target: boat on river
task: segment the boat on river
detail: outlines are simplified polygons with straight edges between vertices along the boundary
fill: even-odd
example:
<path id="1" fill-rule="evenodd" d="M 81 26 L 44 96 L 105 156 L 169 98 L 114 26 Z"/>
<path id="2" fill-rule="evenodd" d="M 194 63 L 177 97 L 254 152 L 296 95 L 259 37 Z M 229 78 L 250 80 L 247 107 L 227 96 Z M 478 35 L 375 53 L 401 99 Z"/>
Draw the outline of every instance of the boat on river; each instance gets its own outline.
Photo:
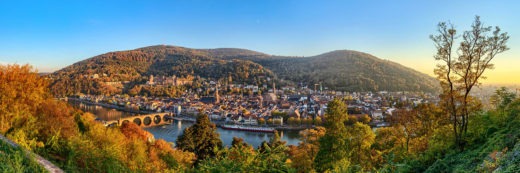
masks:
<path id="1" fill-rule="evenodd" d="M 220 127 L 223 129 L 232 130 L 248 131 L 255 132 L 275 133 L 275 129 L 274 128 L 264 127 L 247 127 L 235 125 L 224 125 Z"/>

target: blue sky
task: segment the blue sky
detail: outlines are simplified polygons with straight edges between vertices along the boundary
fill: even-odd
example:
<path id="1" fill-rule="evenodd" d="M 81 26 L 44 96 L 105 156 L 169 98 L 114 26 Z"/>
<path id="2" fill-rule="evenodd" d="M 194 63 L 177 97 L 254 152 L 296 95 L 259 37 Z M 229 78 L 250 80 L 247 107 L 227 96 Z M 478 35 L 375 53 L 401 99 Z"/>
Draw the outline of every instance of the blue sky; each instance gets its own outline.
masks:
<path id="1" fill-rule="evenodd" d="M 512 75 L 520 84 L 520 40 L 520 1 L 383 1 L 285 1 L 281 0 L 211 1 L 106 1 L 24 1 L 0 2 L 0 63 L 30 63 L 41 71 L 53 71 L 84 59 L 111 51 L 126 50 L 153 45 L 164 44 L 195 48 L 212 48 L 227 47 L 244 48 L 276 55 L 311 56 L 339 49 L 346 49 L 362 51 L 409 66 L 425 73 L 431 74 L 434 67 L 433 55 L 434 47 L 428 36 L 435 32 L 436 23 L 450 20 L 460 30 L 467 30 L 475 15 L 480 15 L 485 24 L 499 26 L 511 35 L 509 45 L 512 49 L 495 60 L 497 69 L 489 73 L 489 82 L 512 82 L 501 78 L 505 75 Z"/>

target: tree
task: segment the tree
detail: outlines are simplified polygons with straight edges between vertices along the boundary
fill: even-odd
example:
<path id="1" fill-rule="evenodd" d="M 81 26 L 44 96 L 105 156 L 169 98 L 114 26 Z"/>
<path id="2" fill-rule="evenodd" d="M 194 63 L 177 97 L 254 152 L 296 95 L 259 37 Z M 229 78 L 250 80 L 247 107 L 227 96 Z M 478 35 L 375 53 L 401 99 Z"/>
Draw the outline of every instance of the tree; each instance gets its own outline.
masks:
<path id="1" fill-rule="evenodd" d="M 320 117 L 316 117 L 314 120 L 314 125 L 321 125 L 322 123 L 322 119 Z"/>
<path id="2" fill-rule="evenodd" d="M 266 123 L 265 119 L 263 118 L 259 118 L 258 120 L 258 124 L 263 125 Z"/>
<path id="3" fill-rule="evenodd" d="M 516 94 L 512 92 L 508 91 L 508 89 L 504 87 L 502 87 L 494 92 L 496 93 L 491 96 L 491 101 L 493 105 L 496 109 L 503 110 L 516 98 Z"/>
<path id="4" fill-rule="evenodd" d="M 259 147 L 260 152 L 264 152 L 268 150 L 269 149 L 277 148 L 286 145 L 287 141 L 282 141 L 278 133 L 278 131 L 275 131 L 274 135 L 270 138 L 269 142 L 266 141 L 262 142 L 260 146 Z"/>
<path id="5" fill-rule="evenodd" d="M 296 125 L 301 125 L 302 123 L 302 119 L 300 118 L 295 118 L 294 123 Z"/>
<path id="6" fill-rule="evenodd" d="M 217 152 L 216 157 L 211 157 L 201 161 L 194 172 L 294 172 L 294 170 L 288 166 L 288 156 L 285 152 L 286 148 L 285 144 L 281 145 L 274 144 L 280 142 L 276 135 L 272 138 L 272 142 L 268 142 L 264 141 L 265 148 L 260 148 L 257 150 L 253 150 L 253 148 L 242 142 L 241 138 L 234 138 L 233 145 L 229 148 L 225 148 Z"/>
<path id="7" fill-rule="evenodd" d="M 366 124 L 370 123 L 371 119 L 367 114 L 365 114 L 363 115 L 358 118 L 358 122 L 360 122 Z"/>
<path id="8" fill-rule="evenodd" d="M 398 127 L 393 126 L 395 127 L 382 127 L 377 129 L 376 132 L 376 136 L 375 140 L 374 149 L 381 152 L 382 155 L 389 155 L 391 152 L 393 155 L 397 155 L 397 158 L 392 158 L 392 160 L 385 160 L 385 162 L 393 162 L 400 161 L 400 157 L 398 156 L 401 156 L 407 153 L 404 146 L 405 140 L 404 142 L 405 136 L 403 130 L 402 130 Z"/>
<path id="9" fill-rule="evenodd" d="M 302 124 L 308 125 L 312 125 L 313 123 L 313 119 L 310 117 L 308 117 L 302 120 Z"/>
<path id="10" fill-rule="evenodd" d="M 348 120 L 346 122 L 345 120 L 345 125 L 352 126 L 350 125 L 354 125 L 357 121 L 358 123 L 358 120 L 356 116 L 348 116 Z"/>
<path id="11" fill-rule="evenodd" d="M 282 119 L 274 119 L 273 122 L 275 125 L 281 125 L 282 123 Z"/>
<path id="12" fill-rule="evenodd" d="M 220 138 L 218 133 L 216 133 L 216 128 L 215 124 L 210 122 L 209 117 L 205 114 L 199 113 L 196 121 L 194 125 L 185 129 L 182 135 L 177 138 L 177 148 L 186 151 L 194 152 L 197 156 L 197 160 L 199 161 L 208 157 L 214 156 L 216 153 L 215 149 L 222 149 L 222 142 Z"/>
<path id="13" fill-rule="evenodd" d="M 441 103 L 445 109 L 446 113 L 450 115 L 452 122 L 456 145 L 462 151 L 466 142 L 466 134 L 470 117 L 475 110 L 470 93 L 472 89 L 480 84 L 479 80 L 485 78 L 483 75 L 486 70 L 494 68 L 491 61 L 499 54 L 509 49 L 506 44 L 510 36 L 502 32 L 498 26 L 492 32 L 492 26 L 484 27 L 478 15 L 472 25 L 472 30 L 466 31 L 462 34 L 462 41 L 455 52 L 455 42 L 458 36 L 452 24 L 444 22 L 438 23 L 438 34 L 429 36 L 435 43 L 437 51 L 434 59 L 441 62 L 434 71 L 440 81 L 442 90 L 441 99 Z"/>
<path id="14" fill-rule="evenodd" d="M 46 77 L 33 72 L 30 66 L 9 65 L 5 66 L 0 65 L 0 104 L 0 113 L 2 128 L 7 128 L 5 135 L 21 146 L 42 156 L 70 172 L 157 172 L 162 171 L 167 172 L 181 170 L 185 167 L 191 167 L 194 157 L 193 153 L 173 149 L 172 145 L 162 140 L 154 140 L 151 134 L 132 123 L 125 123 L 119 128 L 108 128 L 96 121 L 92 114 L 81 112 L 61 101 L 55 100 L 48 90 Z"/>
<path id="15" fill-rule="evenodd" d="M 231 147 L 244 148 L 251 148 L 251 146 L 245 142 L 243 138 L 234 136 L 233 138 L 232 145 Z"/>
<path id="16" fill-rule="evenodd" d="M 287 121 L 287 123 L 291 125 L 295 125 L 296 123 L 296 119 L 294 117 L 290 117 Z"/>
<path id="17" fill-rule="evenodd" d="M 300 132 L 300 139 L 301 141 L 298 146 L 289 146 L 290 150 L 288 152 L 291 157 L 293 163 L 290 165 L 294 168 L 299 172 L 311 172 L 312 169 L 314 171 L 313 162 L 319 150 L 319 139 L 324 135 L 326 131 L 324 127 L 319 126 L 315 129 L 307 129 Z"/>
<path id="18" fill-rule="evenodd" d="M 320 144 L 320 149 L 314 161 L 314 166 L 318 172 L 324 172 L 327 170 L 332 170 L 338 166 L 343 166 L 347 167 L 350 165 L 349 156 L 350 154 L 348 146 L 349 136 L 348 131 L 344 124 L 347 119 L 348 121 L 347 108 L 346 106 L 341 100 L 335 99 L 330 101 L 327 107 L 325 118 L 324 127 L 326 128 L 326 132 L 324 136 L 320 138 L 319 142 Z"/>
<path id="19" fill-rule="evenodd" d="M 435 129 L 444 125 L 448 124 L 448 117 L 443 115 L 439 107 L 433 104 L 429 103 L 430 104 L 421 104 L 414 108 L 410 110 L 401 109 L 397 111 L 388 118 L 390 122 L 392 127 L 390 128 L 395 128 L 396 132 L 396 136 L 401 136 L 406 153 L 413 153 L 420 152 L 426 150 L 428 143 L 428 139 L 432 136 Z"/>
<path id="20" fill-rule="evenodd" d="M 7 134 L 8 129 L 21 127 L 20 126 L 29 124 L 34 121 L 31 120 L 32 114 L 43 102 L 45 102 L 49 95 L 47 92 L 47 81 L 34 72 L 31 66 L 27 65 L 22 66 L 18 65 L 0 65 L 0 133 Z"/>
<path id="21" fill-rule="evenodd" d="M 267 124 L 272 125 L 274 123 L 273 118 L 271 118 L 267 120 Z"/>
<path id="22" fill-rule="evenodd" d="M 357 122 L 348 129 L 351 136 L 349 142 L 350 147 L 351 151 L 351 162 L 354 164 L 361 165 L 364 170 L 368 171 L 373 168 L 371 156 L 371 147 L 375 140 L 376 135 L 369 126 L 360 122 Z"/>

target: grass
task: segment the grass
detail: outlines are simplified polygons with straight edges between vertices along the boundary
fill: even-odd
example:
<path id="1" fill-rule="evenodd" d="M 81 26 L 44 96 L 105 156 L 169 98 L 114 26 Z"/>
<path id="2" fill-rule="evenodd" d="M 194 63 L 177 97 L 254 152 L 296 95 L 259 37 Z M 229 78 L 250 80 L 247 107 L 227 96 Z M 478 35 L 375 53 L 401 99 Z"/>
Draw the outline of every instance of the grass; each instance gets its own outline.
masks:
<path id="1" fill-rule="evenodd" d="M 20 147 L 13 147 L 4 141 L 0 140 L 0 172 L 7 173 L 11 173 L 28 172 L 32 173 L 43 172 L 47 172 L 47 170 L 40 165 L 26 152 Z"/>

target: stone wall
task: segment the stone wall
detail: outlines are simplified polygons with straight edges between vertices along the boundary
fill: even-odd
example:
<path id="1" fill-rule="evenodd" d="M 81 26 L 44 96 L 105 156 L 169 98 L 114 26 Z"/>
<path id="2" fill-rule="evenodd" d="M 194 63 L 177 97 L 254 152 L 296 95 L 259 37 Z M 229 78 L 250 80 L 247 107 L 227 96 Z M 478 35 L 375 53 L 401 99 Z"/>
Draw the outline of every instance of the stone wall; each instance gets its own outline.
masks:
<path id="1" fill-rule="evenodd" d="M 27 154 L 27 157 L 32 157 L 42 166 L 52 173 L 62 173 L 65 172 L 58 167 L 53 164 L 49 161 L 40 156 L 29 151 L 25 149 L 24 149 Z M 13 147 L 18 147 L 19 145 L 0 134 L 0 140 L 4 141 L 8 143 Z"/>

